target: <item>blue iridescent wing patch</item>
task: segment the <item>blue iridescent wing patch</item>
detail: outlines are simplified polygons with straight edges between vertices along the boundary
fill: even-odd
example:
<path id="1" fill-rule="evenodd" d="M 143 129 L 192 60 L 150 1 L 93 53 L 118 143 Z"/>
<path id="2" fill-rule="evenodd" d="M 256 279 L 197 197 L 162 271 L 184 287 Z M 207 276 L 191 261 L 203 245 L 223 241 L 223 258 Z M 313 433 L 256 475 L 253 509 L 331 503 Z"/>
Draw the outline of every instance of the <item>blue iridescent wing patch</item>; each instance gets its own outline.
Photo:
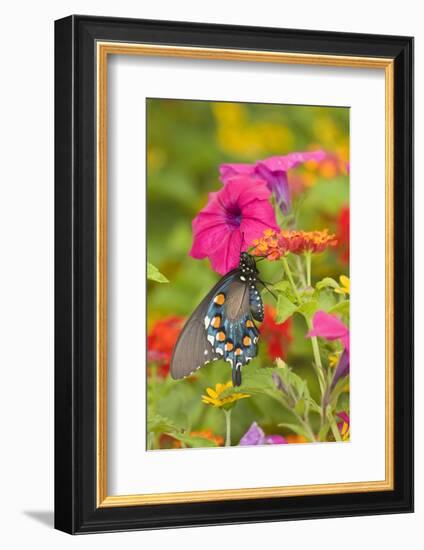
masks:
<path id="1" fill-rule="evenodd" d="M 254 283 L 240 281 L 240 275 L 237 274 L 217 291 L 211 301 L 204 319 L 208 342 L 216 355 L 229 363 L 232 367 L 233 385 L 237 386 L 241 384 L 241 368 L 253 359 L 258 353 L 258 345 L 259 331 L 254 322 L 254 318 L 263 319 L 263 303 Z"/>

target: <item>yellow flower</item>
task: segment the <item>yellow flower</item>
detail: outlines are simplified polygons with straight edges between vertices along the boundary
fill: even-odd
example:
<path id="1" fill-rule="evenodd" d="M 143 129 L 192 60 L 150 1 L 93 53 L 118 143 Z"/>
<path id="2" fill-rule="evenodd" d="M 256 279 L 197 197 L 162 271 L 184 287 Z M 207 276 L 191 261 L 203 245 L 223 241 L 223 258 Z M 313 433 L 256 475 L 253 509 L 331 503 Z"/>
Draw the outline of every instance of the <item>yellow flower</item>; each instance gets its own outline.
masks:
<path id="1" fill-rule="evenodd" d="M 350 427 L 348 423 L 344 421 L 341 427 L 341 429 L 340 431 L 343 441 L 345 441 L 349 440 L 350 434 Z"/>
<path id="2" fill-rule="evenodd" d="M 225 384 L 218 383 L 215 387 L 215 390 L 211 388 L 206 388 L 207 395 L 202 395 L 202 402 L 206 404 L 211 405 L 215 407 L 220 408 L 233 403 L 240 399 L 250 397 L 250 395 L 241 393 L 231 393 L 224 397 L 220 397 L 224 392 L 233 386 L 232 382 L 230 381 Z"/>
<path id="3" fill-rule="evenodd" d="M 340 287 L 335 289 L 334 291 L 339 294 L 345 295 L 349 295 L 350 293 L 350 278 L 344 275 L 341 275 L 339 279 L 340 279 L 340 283 L 341 285 Z"/>
<path id="4" fill-rule="evenodd" d="M 333 354 L 329 354 L 328 357 L 329 366 L 333 368 L 336 366 L 339 360 L 339 353 L 331 353 Z"/>

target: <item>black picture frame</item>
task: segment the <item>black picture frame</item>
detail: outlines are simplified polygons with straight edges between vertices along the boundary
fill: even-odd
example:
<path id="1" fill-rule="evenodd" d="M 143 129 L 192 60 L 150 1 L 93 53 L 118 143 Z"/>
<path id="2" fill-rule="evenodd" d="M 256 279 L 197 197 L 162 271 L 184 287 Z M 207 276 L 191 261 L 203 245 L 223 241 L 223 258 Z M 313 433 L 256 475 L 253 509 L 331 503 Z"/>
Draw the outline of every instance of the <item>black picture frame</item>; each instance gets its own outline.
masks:
<path id="1" fill-rule="evenodd" d="M 413 39 L 408 37 L 219 25 L 82 16 L 73 15 L 55 22 L 55 527 L 71 534 L 142 529 L 257 522 L 409 512 L 413 511 Z M 367 57 L 386 57 L 394 60 L 394 316 L 394 491 L 384 491 L 207 502 L 100 508 L 96 503 L 96 188 L 96 162 L 95 45 L 98 40 L 243 49 L 269 51 Z"/>

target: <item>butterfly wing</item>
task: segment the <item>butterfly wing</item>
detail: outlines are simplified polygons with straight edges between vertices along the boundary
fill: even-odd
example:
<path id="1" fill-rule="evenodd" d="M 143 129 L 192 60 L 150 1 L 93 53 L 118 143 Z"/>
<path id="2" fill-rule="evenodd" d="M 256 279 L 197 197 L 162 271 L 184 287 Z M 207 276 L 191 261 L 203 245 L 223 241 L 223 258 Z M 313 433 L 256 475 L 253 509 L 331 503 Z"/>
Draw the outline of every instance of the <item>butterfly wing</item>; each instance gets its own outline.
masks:
<path id="1" fill-rule="evenodd" d="M 212 289 L 195 310 L 184 326 L 175 345 L 171 361 L 170 371 L 171 375 L 174 379 L 181 379 L 191 374 L 196 370 L 207 363 L 219 357 L 216 353 L 208 340 L 205 322 L 210 305 L 215 296 L 221 292 L 223 288 L 226 288 L 228 280 L 232 280 L 235 270 L 222 277 Z"/>
<path id="2" fill-rule="evenodd" d="M 232 369 L 233 385 L 238 387 L 241 383 L 241 368 L 257 355 L 258 350 L 257 346 L 259 331 L 253 320 L 258 318 L 257 307 L 263 311 L 262 301 L 254 283 L 246 281 L 239 269 L 235 269 L 223 277 L 213 288 L 196 309 L 184 326 L 175 346 L 171 362 L 171 376 L 176 380 L 187 376 L 212 360 L 223 359 L 231 364 Z"/>
<path id="3" fill-rule="evenodd" d="M 234 273 L 213 295 L 204 319 L 204 325 L 206 329 L 208 342 L 212 348 L 215 355 L 230 363 L 232 369 L 233 385 L 238 387 L 241 383 L 241 368 L 257 355 L 257 344 L 259 333 L 252 316 L 251 301 L 252 291 L 254 295 L 256 288 L 252 283 L 243 282 L 240 278 L 238 273 Z"/>

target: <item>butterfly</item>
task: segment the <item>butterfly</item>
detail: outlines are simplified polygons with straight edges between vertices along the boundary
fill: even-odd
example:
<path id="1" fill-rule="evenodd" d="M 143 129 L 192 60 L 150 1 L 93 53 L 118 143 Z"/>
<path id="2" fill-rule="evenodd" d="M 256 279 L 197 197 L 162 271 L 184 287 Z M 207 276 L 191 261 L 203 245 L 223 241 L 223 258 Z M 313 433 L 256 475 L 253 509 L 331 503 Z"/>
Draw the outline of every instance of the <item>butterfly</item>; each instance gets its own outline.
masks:
<path id="1" fill-rule="evenodd" d="M 246 252 L 241 252 L 239 266 L 223 276 L 198 306 L 183 327 L 174 348 L 170 368 L 171 376 L 175 379 L 184 378 L 211 361 L 223 359 L 231 365 L 233 386 L 241 386 L 241 368 L 252 360 L 258 353 L 259 330 L 254 321 L 262 322 L 264 318 L 264 308 L 261 296 L 257 287 L 257 282 L 262 282 L 259 278 L 255 258 Z"/>

